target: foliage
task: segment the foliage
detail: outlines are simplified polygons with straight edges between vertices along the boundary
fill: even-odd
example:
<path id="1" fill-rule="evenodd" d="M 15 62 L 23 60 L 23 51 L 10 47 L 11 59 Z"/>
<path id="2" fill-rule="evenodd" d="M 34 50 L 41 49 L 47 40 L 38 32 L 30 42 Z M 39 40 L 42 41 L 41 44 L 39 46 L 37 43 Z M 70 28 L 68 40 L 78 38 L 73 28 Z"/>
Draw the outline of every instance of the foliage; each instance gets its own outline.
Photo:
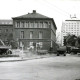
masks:
<path id="1" fill-rule="evenodd" d="M 78 37 L 75 44 L 76 47 L 80 48 L 80 37 Z"/>
<path id="2" fill-rule="evenodd" d="M 13 34 L 11 32 L 8 36 L 7 41 L 8 39 L 8 44 L 12 46 L 13 49 L 16 49 L 18 47 L 18 43 L 13 39 Z"/>
<path id="3" fill-rule="evenodd" d="M 80 37 L 78 37 L 74 35 L 69 35 L 68 37 L 67 35 L 66 41 L 67 45 L 79 47 L 80 49 Z"/>
<path id="4" fill-rule="evenodd" d="M 80 37 L 78 37 L 78 42 L 80 45 Z"/>
<path id="5" fill-rule="evenodd" d="M 75 46 L 75 45 L 77 38 L 75 35 L 69 35 L 69 37 L 67 37 L 66 43 L 71 46 Z"/>
<path id="6" fill-rule="evenodd" d="M 17 49 L 18 45 L 19 44 L 15 41 L 11 41 L 12 50 L 13 49 Z"/>

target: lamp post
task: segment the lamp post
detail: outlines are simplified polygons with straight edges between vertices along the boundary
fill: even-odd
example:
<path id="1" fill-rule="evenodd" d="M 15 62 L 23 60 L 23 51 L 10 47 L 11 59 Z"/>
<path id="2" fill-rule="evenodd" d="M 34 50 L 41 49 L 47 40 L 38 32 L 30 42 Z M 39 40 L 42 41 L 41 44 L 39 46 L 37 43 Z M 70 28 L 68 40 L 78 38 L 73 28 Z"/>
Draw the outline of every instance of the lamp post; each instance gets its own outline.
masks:
<path id="1" fill-rule="evenodd" d="M 23 47 L 24 47 L 22 43 L 22 60 L 23 58 Z"/>
<path id="2" fill-rule="evenodd" d="M 24 44 L 23 46 L 22 42 L 20 42 L 21 52 L 21 57 L 23 60 L 23 50 Z"/>

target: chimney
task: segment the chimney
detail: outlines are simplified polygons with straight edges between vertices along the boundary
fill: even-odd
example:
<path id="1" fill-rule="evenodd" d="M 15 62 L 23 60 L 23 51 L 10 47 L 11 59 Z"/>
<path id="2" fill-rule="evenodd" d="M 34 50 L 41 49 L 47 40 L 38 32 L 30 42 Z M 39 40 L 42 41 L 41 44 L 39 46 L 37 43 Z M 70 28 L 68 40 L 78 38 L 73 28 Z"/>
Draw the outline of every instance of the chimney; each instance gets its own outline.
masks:
<path id="1" fill-rule="evenodd" d="M 36 13 L 36 10 L 33 10 L 33 13 Z"/>
<path id="2" fill-rule="evenodd" d="M 72 17 L 70 13 L 70 18 L 72 18 Z"/>
<path id="3" fill-rule="evenodd" d="M 74 18 L 76 18 L 76 14 L 74 14 Z"/>
<path id="4" fill-rule="evenodd" d="M 28 14 L 30 14 L 29 12 Z"/>

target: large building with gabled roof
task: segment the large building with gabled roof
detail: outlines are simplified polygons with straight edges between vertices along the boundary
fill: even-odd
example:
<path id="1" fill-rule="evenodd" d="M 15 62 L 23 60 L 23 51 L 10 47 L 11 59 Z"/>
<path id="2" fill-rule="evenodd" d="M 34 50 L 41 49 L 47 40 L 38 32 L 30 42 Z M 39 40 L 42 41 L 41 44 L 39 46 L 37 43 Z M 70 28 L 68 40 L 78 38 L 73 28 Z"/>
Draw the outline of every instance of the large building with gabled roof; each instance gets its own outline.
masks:
<path id="1" fill-rule="evenodd" d="M 55 23 L 53 19 L 54 18 L 50 18 L 36 12 L 36 10 L 32 10 L 34 11 L 31 13 L 30 13 L 20 16 L 12 18 L 13 20 L 13 35 L 14 39 L 18 42 L 19 47 L 23 46 L 25 48 L 23 49 L 31 48 L 38 49 L 36 48 L 47 50 L 49 50 L 50 47 L 53 47 L 54 51 L 56 48 L 55 49 L 56 42 L 55 44 L 56 40 L 56 30 L 57 28 Z"/>

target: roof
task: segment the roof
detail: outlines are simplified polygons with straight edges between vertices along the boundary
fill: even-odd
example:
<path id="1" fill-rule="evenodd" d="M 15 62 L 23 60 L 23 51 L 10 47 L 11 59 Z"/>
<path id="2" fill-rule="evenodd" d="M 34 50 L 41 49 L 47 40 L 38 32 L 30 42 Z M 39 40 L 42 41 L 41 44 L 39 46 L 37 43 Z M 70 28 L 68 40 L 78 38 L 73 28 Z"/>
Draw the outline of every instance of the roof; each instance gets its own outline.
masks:
<path id="1" fill-rule="evenodd" d="M 64 21 L 80 21 L 80 19 L 79 19 L 76 17 L 71 17 L 71 18 Z"/>
<path id="2" fill-rule="evenodd" d="M 0 20 L 0 25 L 13 25 L 13 21 L 11 20 Z"/>
<path id="3" fill-rule="evenodd" d="M 30 13 L 23 15 L 16 17 L 13 18 L 50 18 L 48 17 L 43 15 L 36 12 L 36 10 L 32 10 L 34 11 L 31 13 Z"/>
<path id="4" fill-rule="evenodd" d="M 32 10 L 34 11 L 31 13 L 26 14 L 21 16 L 11 18 L 14 19 L 40 19 L 45 20 L 43 19 L 48 20 L 52 20 L 55 27 L 57 29 L 56 25 L 53 19 L 54 18 L 50 18 L 41 14 L 37 13 L 36 10 Z"/>

